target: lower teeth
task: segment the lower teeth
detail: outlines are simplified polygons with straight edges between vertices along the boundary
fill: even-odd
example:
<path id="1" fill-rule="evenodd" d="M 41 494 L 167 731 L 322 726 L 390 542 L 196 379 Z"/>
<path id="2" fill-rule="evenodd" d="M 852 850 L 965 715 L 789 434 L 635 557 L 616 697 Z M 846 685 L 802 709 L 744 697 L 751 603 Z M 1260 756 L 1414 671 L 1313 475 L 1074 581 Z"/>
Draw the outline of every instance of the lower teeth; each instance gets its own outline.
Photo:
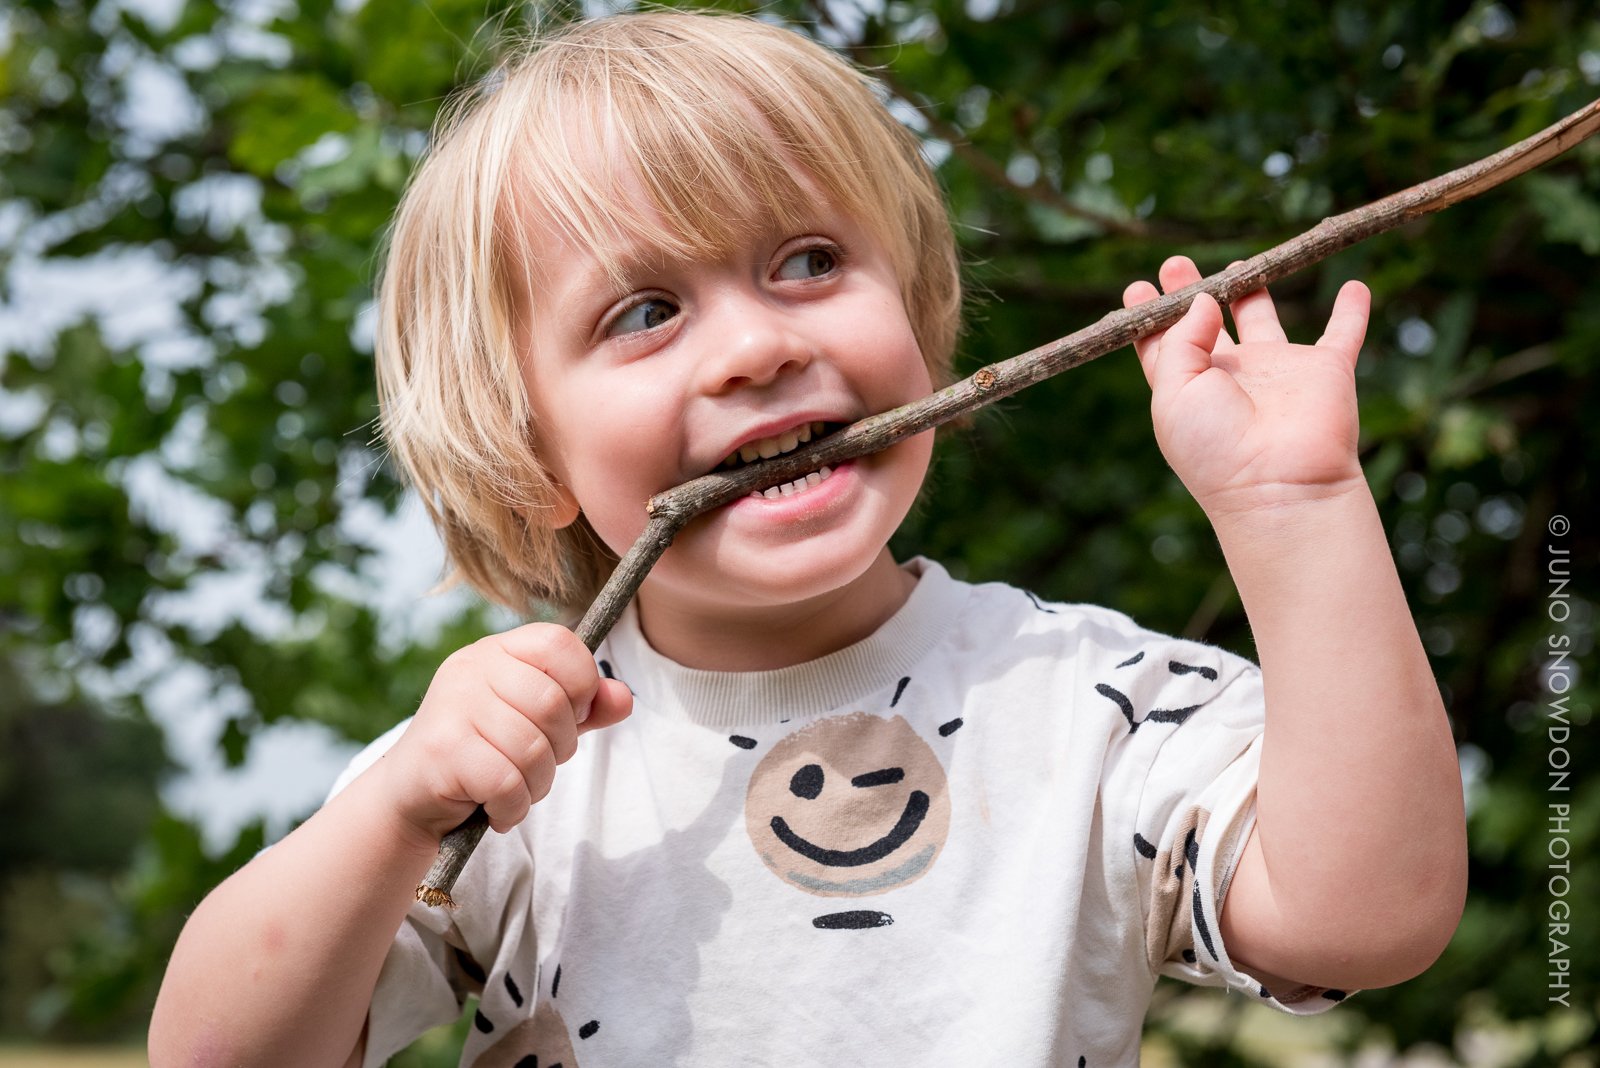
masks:
<path id="1" fill-rule="evenodd" d="M 755 490 L 750 493 L 751 498 L 766 499 L 775 499 L 794 495 L 818 485 L 832 474 L 832 468 L 825 466 L 818 470 L 792 482 L 762 490 Z"/>

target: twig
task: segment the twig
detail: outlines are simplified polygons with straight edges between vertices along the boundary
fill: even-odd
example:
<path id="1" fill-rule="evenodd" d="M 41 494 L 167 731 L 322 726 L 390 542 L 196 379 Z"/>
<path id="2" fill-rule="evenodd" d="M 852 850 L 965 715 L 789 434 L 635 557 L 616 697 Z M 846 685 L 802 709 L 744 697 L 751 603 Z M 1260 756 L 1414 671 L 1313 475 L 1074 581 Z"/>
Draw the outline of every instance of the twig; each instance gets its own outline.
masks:
<path id="1" fill-rule="evenodd" d="M 1600 129 L 1599 98 L 1550 127 L 1488 157 L 1362 207 L 1325 219 L 1306 233 L 1179 290 L 1134 307 L 1110 313 L 1087 328 L 981 370 L 918 401 L 867 418 L 792 453 L 729 471 L 705 475 L 649 499 L 647 529 L 628 551 L 575 631 L 591 650 L 598 646 L 678 531 L 694 517 L 759 489 L 786 482 L 820 467 L 881 450 L 1172 325 L 1202 291 L 1224 305 L 1363 240 L 1476 195 L 1536 167 L 1576 145 Z M 418 899 L 432 905 L 451 905 L 450 890 L 487 824 L 481 808 L 442 841 L 440 856 L 417 890 Z"/>

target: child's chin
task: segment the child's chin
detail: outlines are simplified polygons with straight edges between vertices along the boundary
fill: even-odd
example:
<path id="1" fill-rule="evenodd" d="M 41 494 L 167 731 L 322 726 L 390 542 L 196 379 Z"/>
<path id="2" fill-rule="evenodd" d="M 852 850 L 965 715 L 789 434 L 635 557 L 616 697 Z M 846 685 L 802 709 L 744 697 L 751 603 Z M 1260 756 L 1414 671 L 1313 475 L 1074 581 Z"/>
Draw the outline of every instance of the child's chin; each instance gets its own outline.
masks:
<path id="1" fill-rule="evenodd" d="M 725 604 L 729 609 L 771 607 L 803 603 L 847 587 L 866 572 L 884 546 L 867 544 L 863 539 L 834 532 L 795 543 L 775 545 L 750 544 L 747 540 L 723 536 L 698 545 L 681 547 L 690 551 L 673 563 L 672 585 L 705 600 Z"/>

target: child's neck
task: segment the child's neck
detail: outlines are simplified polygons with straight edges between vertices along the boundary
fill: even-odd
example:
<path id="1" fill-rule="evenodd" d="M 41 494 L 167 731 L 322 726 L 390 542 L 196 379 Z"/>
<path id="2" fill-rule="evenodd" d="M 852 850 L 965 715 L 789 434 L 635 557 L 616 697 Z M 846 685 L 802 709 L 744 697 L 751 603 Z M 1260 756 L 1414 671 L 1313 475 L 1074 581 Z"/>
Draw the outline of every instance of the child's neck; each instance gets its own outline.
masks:
<path id="1" fill-rule="evenodd" d="M 719 671 L 760 671 L 787 667 L 822 657 L 868 637 L 905 604 L 918 580 L 897 565 L 886 547 L 861 576 L 844 586 L 799 603 L 733 608 L 718 605 L 715 610 L 668 596 L 651 596 L 648 589 L 641 591 L 637 604 L 641 628 L 647 641 L 660 654 L 686 667 Z"/>

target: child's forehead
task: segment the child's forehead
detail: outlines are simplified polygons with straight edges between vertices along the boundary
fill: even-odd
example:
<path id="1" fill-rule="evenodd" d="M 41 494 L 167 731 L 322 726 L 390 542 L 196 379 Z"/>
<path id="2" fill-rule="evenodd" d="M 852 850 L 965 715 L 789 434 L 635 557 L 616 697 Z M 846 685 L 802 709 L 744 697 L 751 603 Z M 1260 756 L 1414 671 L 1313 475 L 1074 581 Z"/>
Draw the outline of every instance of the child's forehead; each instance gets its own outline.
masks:
<path id="1" fill-rule="evenodd" d="M 793 161 L 784 188 L 761 191 L 728 189 L 696 191 L 679 175 L 648 171 L 626 161 L 604 160 L 593 150 L 585 164 L 576 162 L 571 182 L 528 176 L 522 180 L 523 194 L 516 198 L 514 225 L 526 250 L 524 258 L 539 283 L 561 288 L 562 276 L 576 269 L 601 276 L 610 288 L 627 290 L 635 279 L 673 265 L 741 261 L 788 236 L 832 229 L 852 212 L 833 201 L 817 178 Z"/>
<path id="2" fill-rule="evenodd" d="M 683 94 L 679 70 L 650 81 L 631 69 L 608 71 L 605 77 L 562 79 L 512 95 L 505 135 L 512 151 L 495 223 L 525 278 L 539 286 L 538 274 L 579 260 L 596 264 L 614 289 L 625 288 L 630 276 L 660 263 L 728 260 L 766 234 L 802 232 L 824 213 L 842 214 L 876 231 L 883 214 L 865 150 L 820 100 L 807 105 L 773 99 L 772 87 L 720 76 Z"/>
<path id="3" fill-rule="evenodd" d="M 756 224 L 736 234 L 719 235 L 716 241 L 705 233 L 687 234 L 675 231 L 670 223 L 647 206 L 640 210 L 660 226 L 650 235 L 610 230 L 595 238 L 572 233 L 548 222 L 533 225 L 528 239 L 536 281 L 545 287 L 577 273 L 583 275 L 587 288 L 632 291 L 644 279 L 672 270 L 749 260 L 759 255 L 780 231 L 773 227 L 757 228 Z"/>

